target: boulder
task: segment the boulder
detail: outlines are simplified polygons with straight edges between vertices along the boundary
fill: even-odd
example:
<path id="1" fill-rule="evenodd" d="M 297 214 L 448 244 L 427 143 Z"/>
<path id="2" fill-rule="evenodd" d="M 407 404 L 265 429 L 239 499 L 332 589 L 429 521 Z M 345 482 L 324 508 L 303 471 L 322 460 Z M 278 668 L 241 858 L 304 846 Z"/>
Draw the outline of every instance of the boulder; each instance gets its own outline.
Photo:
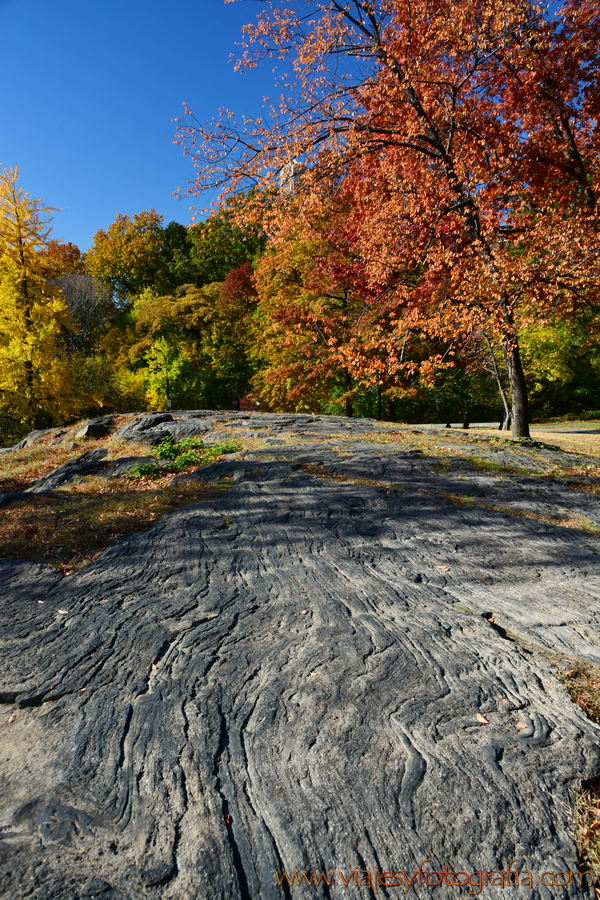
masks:
<path id="1" fill-rule="evenodd" d="M 160 424 L 173 421 L 173 416 L 169 413 L 157 413 L 153 414 L 145 414 L 137 417 L 115 432 L 112 437 L 128 441 L 137 441 L 139 436 L 144 432 L 155 427 Z"/>
<path id="2" fill-rule="evenodd" d="M 600 497 L 564 480 L 533 477 L 554 470 L 557 454 L 542 448 L 515 448 L 503 460 L 501 473 L 480 463 L 499 458 L 492 447 L 470 440 L 440 467 L 439 439 L 431 449 L 371 442 L 362 424 L 284 416 L 270 419 L 276 436 L 301 435 L 298 444 L 243 452 L 171 482 L 195 478 L 217 485 L 198 502 L 176 510 L 147 530 L 122 539 L 90 564 L 67 576 L 33 563 L 0 563 L 0 701 L 6 705 L 0 728 L 0 896 L 17 900 L 176 900 L 308 900 L 312 897 L 391 898 L 408 894 L 424 900 L 455 900 L 479 893 L 488 900 L 505 900 L 521 893 L 498 876 L 508 868 L 532 874 L 530 900 L 577 900 L 594 896 L 580 884 L 572 812 L 578 785 L 600 773 L 599 730 L 571 700 L 556 672 L 600 665 L 600 562 L 595 534 L 561 526 L 566 512 L 600 523 Z M 293 875 L 333 872 L 337 884 L 304 884 Z M 150 458 L 128 457 L 111 464 L 116 471 Z M 559 875 L 552 888 L 543 887 L 542 872 Z M 443 871 L 461 874 L 455 883 L 438 880 Z M 497 876 L 480 891 L 479 872 Z M 431 879 L 413 882 L 421 866 Z"/>
<path id="3" fill-rule="evenodd" d="M 144 532 L 121 541 L 92 563 L 64 578 L 30 564 L 0 575 L 2 641 L 1 696 L 7 705 L 0 733 L 2 768 L 0 895 L 15 900 L 82 900 L 86 898 L 223 900 L 287 900 L 292 897 L 374 897 L 368 882 L 384 871 L 417 872 L 474 872 L 471 891 L 477 893 L 477 873 L 513 869 L 533 872 L 532 900 L 578 900 L 591 895 L 580 888 L 571 810 L 578 783 L 600 772 L 598 728 L 572 703 L 553 666 L 571 646 L 589 659 L 600 650 L 600 570 L 595 537 L 533 520 L 455 505 L 437 494 L 437 472 L 425 456 L 387 458 L 371 445 L 374 466 L 396 473 L 404 489 L 319 478 L 298 471 L 295 460 L 247 460 L 213 467 L 212 476 L 229 475 L 236 482 L 213 499 L 180 509 Z M 282 889 L 282 873 L 342 872 L 353 890 Z M 420 899 L 456 900 L 469 890 L 445 889 L 434 877 L 411 892 Z M 546 892 L 535 886 L 542 872 L 575 873 Z M 493 900 L 520 895 L 495 881 L 481 895 Z M 378 883 L 378 898 L 400 897 L 407 888 L 395 891 Z M 323 463 L 333 468 L 339 457 L 330 450 Z M 351 465 L 367 465 L 368 446 Z"/>
<path id="4" fill-rule="evenodd" d="M 182 418 L 175 421 L 163 423 L 139 432 L 133 432 L 131 437 L 127 439 L 140 443 L 155 446 L 170 436 L 176 444 L 186 437 L 197 437 L 201 438 L 204 434 L 212 432 L 212 423 L 206 418 L 193 419 Z"/>
<path id="5" fill-rule="evenodd" d="M 85 423 L 75 434 L 75 438 L 100 438 L 108 435 L 114 422 L 115 416 L 112 414 L 92 419 Z"/>
<path id="6" fill-rule="evenodd" d="M 17 450 L 24 449 L 32 445 L 45 437 L 57 437 L 59 432 L 63 433 L 65 432 L 58 428 L 49 428 L 51 429 L 34 430 L 30 432 L 19 442 L 11 449 Z"/>
<path id="7" fill-rule="evenodd" d="M 101 467 L 103 461 L 107 454 L 107 450 L 103 448 L 95 448 L 74 459 L 68 461 L 39 479 L 27 488 L 26 493 L 45 493 L 54 490 L 61 485 L 72 481 L 75 477 L 93 474 Z"/>

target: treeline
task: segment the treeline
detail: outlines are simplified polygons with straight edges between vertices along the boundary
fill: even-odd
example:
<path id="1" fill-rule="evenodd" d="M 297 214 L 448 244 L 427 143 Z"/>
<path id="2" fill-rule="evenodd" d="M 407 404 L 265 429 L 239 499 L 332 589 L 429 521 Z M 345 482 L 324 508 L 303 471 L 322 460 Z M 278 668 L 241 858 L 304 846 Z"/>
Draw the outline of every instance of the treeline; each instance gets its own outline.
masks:
<path id="1" fill-rule="evenodd" d="M 190 195 L 219 188 L 223 199 L 252 186 L 253 204 L 244 221 L 260 215 L 270 243 L 256 274 L 265 327 L 260 368 L 254 383 L 278 406 L 338 395 L 350 412 L 366 390 L 411 416 L 423 417 L 423 402 L 434 400 L 443 419 L 480 398 L 483 408 L 493 400 L 486 387 L 494 381 L 506 421 L 512 415 L 512 437 L 528 439 L 530 414 L 599 407 L 597 350 L 600 273 L 599 183 L 600 137 L 600 15 L 595 0 L 566 0 L 560 3 L 525 0 L 356 0 L 326 3 L 310 0 L 281 9 L 270 2 L 245 29 L 240 70 L 265 62 L 280 67 L 281 91 L 277 103 L 259 119 L 239 119 L 227 109 L 205 125 L 185 110 L 176 138 L 195 163 Z"/>
<path id="2" fill-rule="evenodd" d="M 18 170 L 0 172 L 0 443 L 8 443 L 32 427 L 48 427 L 106 411 L 121 412 L 164 408 L 169 400 L 173 408 L 230 408 L 235 397 L 276 411 L 314 411 L 412 421 L 457 421 L 466 410 L 472 418 L 502 418 L 510 401 L 507 367 L 501 350 L 474 329 L 459 342 L 409 327 L 399 333 L 393 311 L 380 304 L 364 330 L 369 294 L 357 252 L 343 236 L 339 223 L 350 220 L 343 201 L 307 211 L 305 203 L 267 238 L 265 221 L 248 214 L 254 198 L 239 198 L 191 229 L 175 222 L 166 224 L 154 210 L 117 218 L 107 229 L 98 231 L 88 252 L 51 239 L 51 207 L 32 199 L 18 186 Z M 532 324 L 521 334 L 521 349 L 533 416 L 589 413 L 600 406 L 600 310 L 589 303 L 569 316 Z M 399 365 L 392 371 L 386 334 L 393 336 Z"/>
<path id="3" fill-rule="evenodd" d="M 174 222 L 165 225 L 154 209 L 130 218 L 120 214 L 107 230 L 98 231 L 87 254 L 74 245 L 51 240 L 51 207 L 29 197 L 18 184 L 18 169 L 0 172 L 0 441 L 8 442 L 31 427 L 43 428 L 106 411 L 123 412 L 165 406 L 168 386 L 172 408 L 230 408 L 233 397 L 242 397 L 252 389 L 251 330 L 257 302 L 251 264 L 264 249 L 265 239 L 258 228 L 234 225 L 233 204 L 190 229 Z"/>

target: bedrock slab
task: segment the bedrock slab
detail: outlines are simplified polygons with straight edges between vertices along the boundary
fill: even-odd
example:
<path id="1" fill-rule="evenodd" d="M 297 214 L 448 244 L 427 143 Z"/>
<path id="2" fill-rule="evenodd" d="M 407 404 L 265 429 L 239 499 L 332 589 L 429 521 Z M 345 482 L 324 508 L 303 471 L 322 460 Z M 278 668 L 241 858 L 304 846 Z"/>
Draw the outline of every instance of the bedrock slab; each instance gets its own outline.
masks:
<path id="1" fill-rule="evenodd" d="M 95 897 L 221 900 L 375 896 L 369 886 L 278 886 L 275 872 L 415 871 L 424 859 L 429 870 L 492 871 L 508 865 L 533 872 L 578 872 L 570 812 L 578 782 L 600 774 L 600 731 L 571 703 L 547 654 L 562 651 L 600 659 L 600 569 L 594 537 L 532 520 L 458 506 L 440 496 L 436 480 L 461 475 L 441 471 L 425 453 L 386 454 L 377 449 L 370 468 L 402 487 L 337 482 L 306 473 L 300 458 L 229 459 L 203 470 L 207 480 L 231 485 L 210 501 L 177 511 L 145 533 L 122 541 L 84 569 L 65 577 L 37 564 L 0 563 L 1 662 L 0 891 L 1 897 L 70 900 Z M 360 480 L 367 447 L 346 458 L 324 447 L 321 464 L 345 466 Z M 526 892 L 535 900 L 587 896 L 579 886 L 538 886 Z M 450 900 L 469 894 L 454 887 L 422 885 L 408 894 Z M 482 896 L 504 899 L 523 892 L 489 884 Z M 379 885 L 378 897 L 396 897 L 404 892 Z"/>

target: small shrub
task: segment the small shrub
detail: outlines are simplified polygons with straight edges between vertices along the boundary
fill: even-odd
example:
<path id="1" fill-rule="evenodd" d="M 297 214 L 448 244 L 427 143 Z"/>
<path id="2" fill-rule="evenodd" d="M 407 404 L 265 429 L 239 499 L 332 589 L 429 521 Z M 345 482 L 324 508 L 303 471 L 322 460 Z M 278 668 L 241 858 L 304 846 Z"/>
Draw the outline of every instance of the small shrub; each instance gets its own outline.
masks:
<path id="1" fill-rule="evenodd" d="M 202 441 L 196 437 L 183 438 L 177 444 L 170 435 L 155 448 L 154 453 L 157 459 L 166 460 L 162 465 L 151 463 L 138 465 L 131 468 L 127 474 L 129 478 L 141 478 L 169 472 L 179 472 L 193 465 L 201 466 L 210 464 L 224 455 L 238 451 L 240 446 L 234 443 L 226 442 L 204 447 Z"/>

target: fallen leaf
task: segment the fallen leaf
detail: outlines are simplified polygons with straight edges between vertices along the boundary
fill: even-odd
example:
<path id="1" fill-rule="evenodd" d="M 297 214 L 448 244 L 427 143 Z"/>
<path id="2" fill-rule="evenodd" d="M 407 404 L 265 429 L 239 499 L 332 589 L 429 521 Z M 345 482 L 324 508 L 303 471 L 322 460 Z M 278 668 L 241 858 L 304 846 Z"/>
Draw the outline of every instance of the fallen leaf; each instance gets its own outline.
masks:
<path id="1" fill-rule="evenodd" d="M 225 814 L 224 817 L 224 821 L 226 825 L 230 825 L 232 822 L 232 816 L 229 814 Z"/>
<path id="2" fill-rule="evenodd" d="M 305 590 L 301 590 L 300 593 L 307 593 L 307 591 Z"/>
<path id="3" fill-rule="evenodd" d="M 153 670 L 157 670 L 158 668 L 158 666 L 154 663 L 152 663 L 151 668 Z"/>
<path id="4" fill-rule="evenodd" d="M 63 614 L 68 614 L 68 610 L 61 609 L 57 609 L 58 613 Z"/>
<path id="5" fill-rule="evenodd" d="M 313 672 L 308 673 L 311 675 L 309 676 L 317 676 L 318 673 L 317 673 L 313 671 Z"/>
<path id="6" fill-rule="evenodd" d="M 573 677 L 577 675 L 578 675 L 578 671 L 575 669 L 571 669 L 569 670 L 568 670 L 564 673 L 566 677 Z"/>
<path id="7" fill-rule="evenodd" d="M 308 614 L 309 610 L 310 609 L 306 609 L 301 611 L 301 614 L 304 615 Z"/>
<path id="8" fill-rule="evenodd" d="M 435 568 L 440 569 L 447 572 L 448 571 L 450 571 L 450 568 L 446 566 L 440 565 L 436 565 Z"/>
<path id="9" fill-rule="evenodd" d="M 528 727 L 527 723 L 519 722 L 515 724 L 517 728 L 524 729 Z"/>
<path id="10" fill-rule="evenodd" d="M 8 724 L 11 724 L 16 720 L 17 716 L 14 712 L 8 719 Z"/>
<path id="11" fill-rule="evenodd" d="M 42 601 L 38 600 L 38 602 L 37 600 L 38 604 L 42 604 L 43 605 L 45 601 Z"/>
<path id="12" fill-rule="evenodd" d="M 490 724 L 488 720 L 480 713 L 476 713 L 476 718 L 480 723 L 489 725 Z"/>
<path id="13" fill-rule="evenodd" d="M 86 690 L 86 688 L 84 687 L 80 689 L 79 688 L 77 692 L 81 692 Z"/>

